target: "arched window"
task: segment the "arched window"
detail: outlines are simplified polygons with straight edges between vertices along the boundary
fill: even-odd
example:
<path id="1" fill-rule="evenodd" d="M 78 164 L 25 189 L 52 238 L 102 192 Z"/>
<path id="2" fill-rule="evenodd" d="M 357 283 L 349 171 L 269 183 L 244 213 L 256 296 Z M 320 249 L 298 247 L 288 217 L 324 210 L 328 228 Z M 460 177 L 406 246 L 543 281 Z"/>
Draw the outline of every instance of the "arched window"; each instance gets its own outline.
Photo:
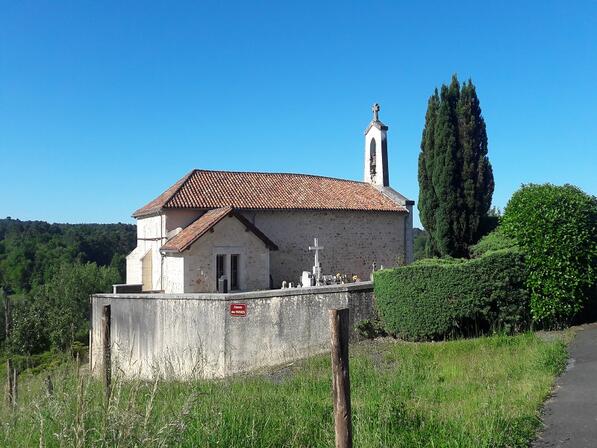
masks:
<path id="1" fill-rule="evenodd" d="M 369 156 L 370 160 L 370 174 L 372 181 L 375 177 L 376 173 L 376 142 L 375 138 L 372 138 L 370 142 L 370 152 Z"/>

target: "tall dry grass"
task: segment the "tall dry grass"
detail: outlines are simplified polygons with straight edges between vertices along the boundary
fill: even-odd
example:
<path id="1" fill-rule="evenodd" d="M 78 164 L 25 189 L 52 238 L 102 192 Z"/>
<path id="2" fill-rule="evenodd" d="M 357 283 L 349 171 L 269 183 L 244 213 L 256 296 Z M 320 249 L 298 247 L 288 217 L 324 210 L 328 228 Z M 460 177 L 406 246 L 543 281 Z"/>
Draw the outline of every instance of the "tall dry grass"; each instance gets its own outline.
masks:
<path id="1" fill-rule="evenodd" d="M 4 405 L 0 407 L 0 446 L 5 447 L 260 447 L 333 447 L 333 431 L 330 366 L 329 356 L 318 356 L 286 368 L 218 381 L 171 382 L 158 379 L 152 382 L 124 381 L 115 375 L 111 399 L 105 404 L 101 382 L 89 375 L 83 366 L 78 375 L 74 363 L 66 363 L 51 372 L 55 389 L 51 395 L 46 392 L 45 374 L 22 375 L 19 405 L 14 411 Z M 411 344 L 383 341 L 367 342 L 351 346 L 351 377 L 355 447 L 523 447 L 533 437 L 539 423 L 539 407 L 550 392 L 555 377 L 565 365 L 566 347 L 562 340 L 544 341 L 531 334 L 512 337 L 499 336 L 441 343 Z"/>

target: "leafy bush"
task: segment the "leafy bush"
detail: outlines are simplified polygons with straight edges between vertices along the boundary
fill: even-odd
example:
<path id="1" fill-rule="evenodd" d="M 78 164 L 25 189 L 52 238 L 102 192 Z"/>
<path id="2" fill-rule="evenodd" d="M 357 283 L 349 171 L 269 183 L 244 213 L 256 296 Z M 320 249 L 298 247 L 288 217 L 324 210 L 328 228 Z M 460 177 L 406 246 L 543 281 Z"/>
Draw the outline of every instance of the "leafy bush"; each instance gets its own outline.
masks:
<path id="1" fill-rule="evenodd" d="M 531 312 L 534 319 L 548 326 L 560 326 L 568 323 L 579 314 L 587 303 L 591 292 L 595 290 L 597 263 L 597 198 L 590 196 L 572 185 L 556 186 L 549 184 L 538 185 L 530 184 L 523 187 L 514 194 L 506 207 L 502 221 L 505 233 L 516 239 L 521 248 L 525 253 L 529 273 L 527 284 L 531 294 Z"/>
<path id="2" fill-rule="evenodd" d="M 89 296 L 94 293 L 110 291 L 112 284 L 118 281 L 119 275 L 115 268 L 98 266 L 94 263 L 84 264 L 64 264 L 57 269 L 49 282 L 37 289 L 29 298 L 15 303 L 13 310 L 13 324 L 8 346 L 12 353 L 29 354 L 42 352 L 51 348 L 64 351 L 71 349 L 76 341 L 87 341 L 89 326 Z"/>
<path id="3" fill-rule="evenodd" d="M 375 272 L 374 281 L 376 303 L 387 332 L 410 340 L 429 340 L 494 331 L 514 332 L 526 328 L 530 322 L 528 310 L 528 295 L 524 286 L 526 273 L 523 256 L 518 250 L 508 249 L 488 253 L 480 258 L 471 260 L 453 259 L 438 259 L 422 260 L 407 266 Z"/>
<path id="4" fill-rule="evenodd" d="M 28 355 L 45 351 L 49 349 L 50 345 L 48 329 L 50 325 L 51 316 L 49 303 L 43 300 L 35 300 L 31 298 L 26 298 L 19 301 L 13 301 L 12 310 L 12 325 L 10 337 L 8 339 L 7 349 L 13 354 L 19 354 Z"/>
<path id="5" fill-rule="evenodd" d="M 501 227 L 498 227 L 490 233 L 486 235 L 476 244 L 469 248 L 471 257 L 478 258 L 487 253 L 498 250 L 507 249 L 513 249 L 517 247 L 516 240 L 506 235 Z"/>

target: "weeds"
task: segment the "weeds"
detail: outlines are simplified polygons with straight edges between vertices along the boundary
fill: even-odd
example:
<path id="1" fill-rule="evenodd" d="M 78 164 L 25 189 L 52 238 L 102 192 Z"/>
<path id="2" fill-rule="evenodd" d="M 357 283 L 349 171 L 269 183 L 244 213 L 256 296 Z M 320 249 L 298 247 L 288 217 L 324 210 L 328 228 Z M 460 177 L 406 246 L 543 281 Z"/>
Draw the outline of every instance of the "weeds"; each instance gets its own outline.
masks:
<path id="1" fill-rule="evenodd" d="M 282 375 L 240 376 L 219 381 L 167 382 L 158 379 L 152 382 L 124 381 L 115 377 L 110 405 L 104 408 L 101 382 L 87 374 L 83 365 L 77 376 L 75 363 L 66 363 L 52 369 L 53 392 L 48 394 L 45 386 L 47 374 L 24 374 L 21 380 L 20 402 L 15 412 L 0 404 L 0 446 L 5 447 L 260 447 L 333 447 L 333 430 L 330 363 L 327 354 L 294 364 Z M 562 370 L 566 360 L 565 344 L 560 340 L 544 341 L 531 334 L 512 337 L 499 336 L 441 343 L 412 344 L 386 340 L 369 341 L 351 346 L 351 373 L 354 443 L 360 447 L 524 447 L 532 439 L 539 422 L 539 407 L 550 392 L 555 376 Z"/>

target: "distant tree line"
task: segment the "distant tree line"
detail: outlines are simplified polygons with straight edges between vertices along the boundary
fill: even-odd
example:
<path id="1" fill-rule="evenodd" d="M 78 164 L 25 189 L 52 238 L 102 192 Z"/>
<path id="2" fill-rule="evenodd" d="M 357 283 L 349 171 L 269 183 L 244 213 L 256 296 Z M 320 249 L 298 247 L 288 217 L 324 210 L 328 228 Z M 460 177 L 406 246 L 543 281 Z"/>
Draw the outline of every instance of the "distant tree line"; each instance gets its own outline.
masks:
<path id="1" fill-rule="evenodd" d="M 85 263 L 94 263 L 99 266 L 110 266 L 116 269 L 123 278 L 125 271 L 125 257 L 136 245 L 136 226 L 128 224 L 52 224 L 41 221 L 23 221 L 8 218 L 0 220 L 0 285 L 12 293 L 20 294 L 29 292 L 37 287 L 48 282 L 55 273 L 56 268 L 62 264 Z"/>
<path id="2" fill-rule="evenodd" d="M 40 221 L 22 221 L 8 218 L 0 220 L 0 305 L 4 310 L 4 301 L 10 299 L 12 304 L 12 323 L 10 337 L 5 336 L 4 313 L 0 311 L 0 351 L 19 354 L 32 354 L 50 350 L 69 350 L 76 341 L 86 345 L 89 326 L 89 295 L 96 292 L 109 292 L 112 284 L 125 281 L 125 257 L 136 245 L 136 226 L 127 224 L 51 224 Z"/>

